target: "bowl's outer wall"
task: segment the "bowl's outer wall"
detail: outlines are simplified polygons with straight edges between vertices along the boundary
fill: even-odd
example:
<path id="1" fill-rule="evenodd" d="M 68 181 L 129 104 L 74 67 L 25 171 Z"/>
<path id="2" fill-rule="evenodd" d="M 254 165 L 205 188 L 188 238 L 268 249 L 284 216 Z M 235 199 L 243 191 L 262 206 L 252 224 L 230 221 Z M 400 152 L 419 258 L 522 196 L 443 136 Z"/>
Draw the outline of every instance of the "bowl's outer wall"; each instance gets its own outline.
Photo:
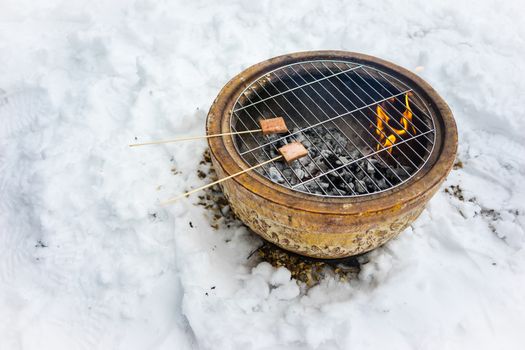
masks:
<path id="1" fill-rule="evenodd" d="M 432 88 L 420 78 L 400 67 L 376 58 L 359 54 L 339 51 L 321 51 L 294 54 L 278 57 L 258 64 L 249 68 L 231 80 L 222 90 L 212 106 L 208 115 L 207 130 L 209 134 L 227 131 L 231 108 L 235 94 L 248 83 L 253 76 L 264 70 L 265 62 L 269 62 L 273 65 L 296 58 L 326 56 L 374 60 L 399 70 L 420 85 L 430 97 L 442 116 L 445 126 L 442 136 L 444 140 L 439 156 L 430 169 L 401 188 L 386 196 L 371 197 L 364 199 L 322 198 L 286 189 L 273 183 L 254 172 L 247 173 L 222 183 L 223 190 L 235 214 L 251 229 L 265 239 L 285 249 L 299 254 L 317 258 L 331 259 L 348 257 L 366 252 L 378 247 L 397 235 L 419 216 L 425 205 L 436 192 L 452 168 L 457 150 L 457 129 L 450 110 L 446 104 Z M 236 153 L 231 137 L 209 139 L 212 163 L 220 179 L 241 170 L 242 162 Z"/>
<path id="2" fill-rule="evenodd" d="M 437 189 L 430 191 L 410 202 L 405 202 L 390 210 L 378 212 L 365 212 L 360 215 L 349 215 L 318 213 L 308 212 L 277 204 L 254 194 L 245 188 L 232 181 L 227 181 L 222 184 L 223 190 L 235 214 L 251 229 L 265 239 L 285 249 L 299 254 L 316 258 L 331 259 L 342 258 L 360 254 L 369 251 L 382 245 L 402 231 L 414 220 L 418 217 L 427 202 Z M 212 158 L 214 166 L 220 178 L 227 176 L 216 160 Z"/>

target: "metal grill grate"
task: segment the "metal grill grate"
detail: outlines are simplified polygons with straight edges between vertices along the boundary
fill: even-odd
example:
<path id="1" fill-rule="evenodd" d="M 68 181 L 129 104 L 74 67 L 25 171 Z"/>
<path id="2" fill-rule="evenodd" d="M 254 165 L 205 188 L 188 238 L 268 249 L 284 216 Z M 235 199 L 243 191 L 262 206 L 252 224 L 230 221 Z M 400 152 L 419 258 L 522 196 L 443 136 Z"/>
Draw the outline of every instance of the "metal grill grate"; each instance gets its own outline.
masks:
<path id="1" fill-rule="evenodd" d="M 382 192 L 397 187 L 412 178 L 427 162 L 432 152 L 436 137 L 432 114 L 422 99 L 406 84 L 391 75 L 372 67 L 351 62 L 328 60 L 317 60 L 291 64 L 279 68 L 257 79 L 240 94 L 232 111 L 231 128 L 234 132 L 257 128 L 258 120 L 282 116 L 287 123 L 290 133 L 283 135 L 242 134 L 234 137 L 235 147 L 243 159 L 251 166 L 275 158 L 279 145 L 293 141 L 301 141 L 309 150 L 309 155 L 290 165 L 280 161 L 269 163 L 258 170 L 261 175 L 285 187 L 314 195 L 344 197 L 362 196 Z"/>

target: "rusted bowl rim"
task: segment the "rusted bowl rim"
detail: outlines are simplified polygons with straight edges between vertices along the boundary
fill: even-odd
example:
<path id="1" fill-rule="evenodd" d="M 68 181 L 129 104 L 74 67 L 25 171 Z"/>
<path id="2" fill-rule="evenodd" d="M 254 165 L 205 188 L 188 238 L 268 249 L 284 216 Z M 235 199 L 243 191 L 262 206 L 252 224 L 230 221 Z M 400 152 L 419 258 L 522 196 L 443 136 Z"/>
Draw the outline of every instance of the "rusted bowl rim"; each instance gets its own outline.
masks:
<path id="1" fill-rule="evenodd" d="M 361 215 L 367 213 L 394 210 L 415 201 L 421 196 L 439 186 L 452 168 L 456 155 L 458 138 L 456 125 L 450 108 L 434 89 L 417 75 L 393 63 L 371 56 L 353 52 L 339 51 L 309 51 L 289 54 L 276 57 L 251 66 L 230 80 L 222 89 L 212 105 L 207 118 L 207 134 L 212 134 L 229 132 L 232 107 L 240 93 L 257 78 L 278 67 L 304 60 L 327 59 L 348 59 L 376 67 L 403 77 L 409 84 L 418 88 L 419 92 L 439 114 L 443 122 L 440 147 L 435 147 L 430 157 L 434 157 L 435 161 L 426 163 L 427 169 L 421 169 L 418 174 L 404 184 L 389 191 L 362 197 L 346 198 L 312 196 L 305 193 L 292 190 L 276 184 L 254 171 L 244 174 L 227 181 L 234 181 L 256 195 L 280 205 L 295 209 L 313 212 L 332 214 Z M 236 152 L 232 135 L 218 138 L 209 138 L 208 142 L 212 155 L 217 161 L 215 165 L 221 167 L 225 174 L 232 174 L 250 167 Z"/>

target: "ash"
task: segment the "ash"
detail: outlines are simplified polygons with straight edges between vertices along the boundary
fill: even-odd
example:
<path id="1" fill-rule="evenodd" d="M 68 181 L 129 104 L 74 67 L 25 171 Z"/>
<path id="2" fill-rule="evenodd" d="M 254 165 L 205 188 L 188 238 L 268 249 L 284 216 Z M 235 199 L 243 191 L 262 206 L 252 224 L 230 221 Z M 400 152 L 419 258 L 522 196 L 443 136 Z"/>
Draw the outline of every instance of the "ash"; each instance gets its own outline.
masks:
<path id="1" fill-rule="evenodd" d="M 277 141 L 261 149 L 257 159 L 265 159 L 278 156 L 279 154 L 277 149 L 290 142 L 299 141 L 308 149 L 309 155 L 289 165 L 282 161 L 277 161 L 258 169 L 259 173 L 268 177 L 275 182 L 289 187 L 294 186 L 299 190 L 319 195 L 342 196 L 361 195 L 381 191 L 392 187 L 407 179 L 413 171 L 412 167 L 398 164 L 389 157 L 385 157 L 387 150 L 371 157 L 360 159 L 374 152 L 368 147 L 361 150 L 356 149 L 340 131 L 334 127 L 318 126 L 278 141 L 283 135 L 273 135 L 267 136 L 267 141 Z M 333 170 L 330 174 L 320 175 Z M 292 132 L 298 132 L 297 127 Z M 343 164 L 349 164 L 346 168 Z"/>

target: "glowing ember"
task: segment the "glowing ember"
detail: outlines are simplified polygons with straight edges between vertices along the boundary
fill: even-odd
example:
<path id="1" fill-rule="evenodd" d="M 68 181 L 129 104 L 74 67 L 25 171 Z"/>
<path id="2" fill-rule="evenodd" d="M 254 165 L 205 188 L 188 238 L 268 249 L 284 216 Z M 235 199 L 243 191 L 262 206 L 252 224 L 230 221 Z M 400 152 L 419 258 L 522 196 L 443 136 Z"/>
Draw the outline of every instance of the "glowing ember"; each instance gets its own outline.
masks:
<path id="1" fill-rule="evenodd" d="M 379 142 L 376 148 L 379 150 L 382 148 L 388 148 L 388 152 L 392 154 L 393 146 L 399 138 L 399 136 L 407 134 L 410 128 L 415 136 L 416 132 L 415 128 L 411 122 L 413 114 L 409 102 L 409 96 L 408 92 L 405 96 L 405 110 L 402 114 L 399 124 L 395 123 L 396 125 L 401 125 L 401 129 L 396 128 L 390 124 L 391 117 L 387 113 L 380 105 L 377 105 L 376 110 L 376 119 L 375 132 L 378 136 Z"/>

